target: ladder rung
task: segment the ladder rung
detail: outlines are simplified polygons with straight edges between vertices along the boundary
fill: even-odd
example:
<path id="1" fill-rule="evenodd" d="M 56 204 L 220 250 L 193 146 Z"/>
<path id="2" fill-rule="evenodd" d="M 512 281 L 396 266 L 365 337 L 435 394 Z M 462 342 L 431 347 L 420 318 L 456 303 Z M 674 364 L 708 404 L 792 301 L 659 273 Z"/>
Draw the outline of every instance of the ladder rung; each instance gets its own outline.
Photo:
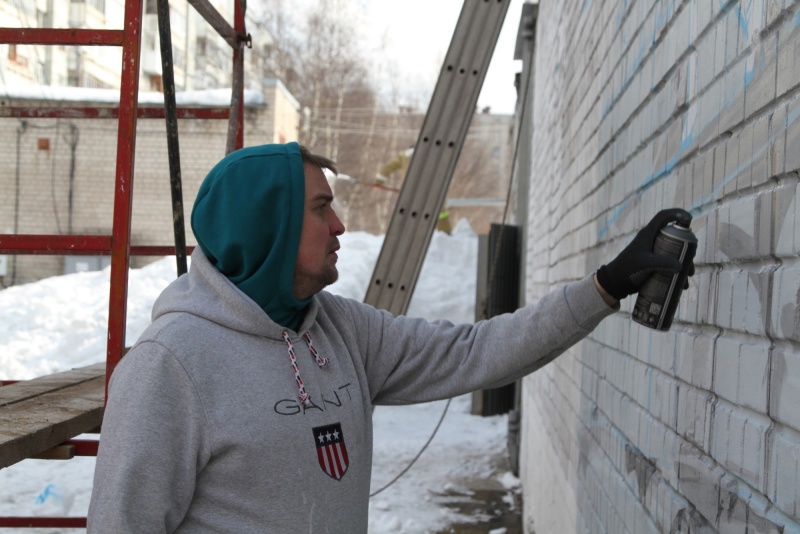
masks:
<path id="1" fill-rule="evenodd" d="M 0 28 L 0 43 L 17 44 L 69 45 L 121 46 L 123 42 L 123 30 L 70 29 L 36 28 Z"/>
<path id="2" fill-rule="evenodd" d="M 111 236 L 85 235 L 18 235 L 0 234 L 0 253 L 9 254 L 61 255 L 94 255 L 111 254 Z"/>
<path id="3" fill-rule="evenodd" d="M 0 107 L 0 118 L 63 118 L 74 119 L 119 118 L 119 107 L 76 107 L 62 106 L 49 108 L 21 107 Z M 228 119 L 230 110 L 227 108 L 177 108 L 177 118 L 192 119 Z M 137 111 L 138 118 L 155 119 L 163 119 L 165 115 L 164 107 L 139 107 Z"/>

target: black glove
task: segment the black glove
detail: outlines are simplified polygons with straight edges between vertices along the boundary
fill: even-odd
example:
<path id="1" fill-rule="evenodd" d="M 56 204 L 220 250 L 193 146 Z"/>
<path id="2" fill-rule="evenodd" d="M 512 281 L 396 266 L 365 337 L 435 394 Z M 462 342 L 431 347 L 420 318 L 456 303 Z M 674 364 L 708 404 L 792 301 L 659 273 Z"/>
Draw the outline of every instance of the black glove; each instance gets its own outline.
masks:
<path id="1" fill-rule="evenodd" d="M 686 211 L 678 208 L 673 208 L 660 211 L 644 228 L 639 231 L 632 241 L 614 260 L 600 268 L 597 272 L 597 281 L 604 290 L 616 299 L 620 300 L 636 292 L 652 272 L 659 272 L 670 275 L 680 272 L 683 267 L 680 261 L 668 256 L 654 254 L 653 249 L 656 237 L 662 228 L 672 221 L 688 228 L 693 216 Z M 694 274 L 694 266 L 692 262 L 688 270 L 689 277 Z"/>

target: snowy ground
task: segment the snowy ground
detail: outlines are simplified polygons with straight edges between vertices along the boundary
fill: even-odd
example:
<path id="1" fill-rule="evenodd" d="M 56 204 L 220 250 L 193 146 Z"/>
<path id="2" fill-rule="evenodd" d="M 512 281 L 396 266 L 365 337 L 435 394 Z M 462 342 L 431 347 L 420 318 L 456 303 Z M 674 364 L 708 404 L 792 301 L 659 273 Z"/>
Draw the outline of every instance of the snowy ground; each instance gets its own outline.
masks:
<path id="1" fill-rule="evenodd" d="M 0 291 L 0 379 L 26 379 L 102 361 L 105 354 L 105 334 L 107 323 L 108 270 L 63 276 Z M 470 415 L 470 398 L 466 396 L 454 399 L 437 434 L 415 465 L 396 483 L 370 500 L 370 534 L 435 532 L 457 522 L 469 521 L 444 505 L 441 494 L 450 490 L 467 490 L 462 481 L 493 478 L 510 493 L 518 487 L 518 480 L 503 468 L 505 454 L 506 416 L 478 417 Z M 61 515 L 86 516 L 91 492 L 94 458 L 78 458 L 68 461 L 27 460 L 0 471 L 0 516 Z M 408 314 L 432 319 L 445 318 L 455 322 L 473 322 L 476 269 L 477 237 L 464 220 L 451 235 L 435 233 Z M 380 407 L 375 410 L 375 451 L 372 491 L 377 491 L 402 471 L 428 440 L 444 409 L 445 401 L 406 407 Z M 339 263 L 340 280 L 328 290 L 362 301 L 382 243 L 382 237 L 358 232 L 343 234 Z M 175 276 L 174 258 L 166 258 L 130 274 L 127 340 L 135 340 L 149 323 L 150 308 L 157 295 Z M 57 532 L 61 530 L 0 529 L 2 533 Z"/>

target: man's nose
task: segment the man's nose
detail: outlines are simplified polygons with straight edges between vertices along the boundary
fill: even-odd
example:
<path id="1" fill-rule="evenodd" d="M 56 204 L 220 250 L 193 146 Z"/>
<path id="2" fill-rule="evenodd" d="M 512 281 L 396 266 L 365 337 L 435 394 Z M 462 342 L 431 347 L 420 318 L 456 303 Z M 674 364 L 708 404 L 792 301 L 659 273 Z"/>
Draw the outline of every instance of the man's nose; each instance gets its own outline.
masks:
<path id="1" fill-rule="evenodd" d="M 333 220 L 330 226 L 330 230 L 332 235 L 337 236 L 341 235 L 345 232 L 345 228 L 343 224 L 334 211 L 333 214 Z"/>

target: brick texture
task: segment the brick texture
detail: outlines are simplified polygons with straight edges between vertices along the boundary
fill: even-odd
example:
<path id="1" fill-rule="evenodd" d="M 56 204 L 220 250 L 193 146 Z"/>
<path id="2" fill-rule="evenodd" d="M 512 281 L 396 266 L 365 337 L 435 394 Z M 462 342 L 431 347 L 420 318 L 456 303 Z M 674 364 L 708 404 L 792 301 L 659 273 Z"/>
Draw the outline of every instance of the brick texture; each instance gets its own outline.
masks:
<path id="1" fill-rule="evenodd" d="M 659 209 L 680 205 L 694 213 L 693 230 L 698 237 L 697 272 L 683 298 L 670 332 L 652 331 L 630 321 L 631 301 L 560 359 L 523 380 L 521 474 L 524 490 L 524 525 L 528 532 L 800 532 L 800 204 L 797 195 L 800 179 L 800 0 L 655 1 L 541 0 L 538 13 L 531 96 L 523 119 L 533 125 L 533 139 L 525 149 L 531 167 L 526 266 L 526 298 L 531 303 L 562 283 L 581 277 L 615 256 Z"/>
<path id="2" fill-rule="evenodd" d="M 0 164 L 0 233 L 110 235 L 113 221 L 113 199 L 116 162 L 117 121 L 112 119 L 24 119 L 0 118 L 0 144 L 7 148 Z M 141 119 L 137 122 L 131 245 L 174 245 L 169 168 L 164 119 Z M 195 245 L 188 219 L 196 192 L 206 174 L 225 153 L 227 134 L 227 120 L 187 119 L 178 121 L 182 186 L 187 245 Z M 245 110 L 246 145 L 296 140 L 299 115 L 293 104 L 276 87 L 267 87 L 264 96 L 269 105 L 249 107 Z M 26 283 L 64 273 L 64 256 L 10 256 L 8 275 L 0 280 L 5 285 Z M 131 266 L 140 267 L 154 259 L 147 257 L 132 257 Z M 53 102 L 14 102 L 20 106 L 53 106 Z M 41 149 L 40 140 L 48 141 L 47 149 Z"/>

